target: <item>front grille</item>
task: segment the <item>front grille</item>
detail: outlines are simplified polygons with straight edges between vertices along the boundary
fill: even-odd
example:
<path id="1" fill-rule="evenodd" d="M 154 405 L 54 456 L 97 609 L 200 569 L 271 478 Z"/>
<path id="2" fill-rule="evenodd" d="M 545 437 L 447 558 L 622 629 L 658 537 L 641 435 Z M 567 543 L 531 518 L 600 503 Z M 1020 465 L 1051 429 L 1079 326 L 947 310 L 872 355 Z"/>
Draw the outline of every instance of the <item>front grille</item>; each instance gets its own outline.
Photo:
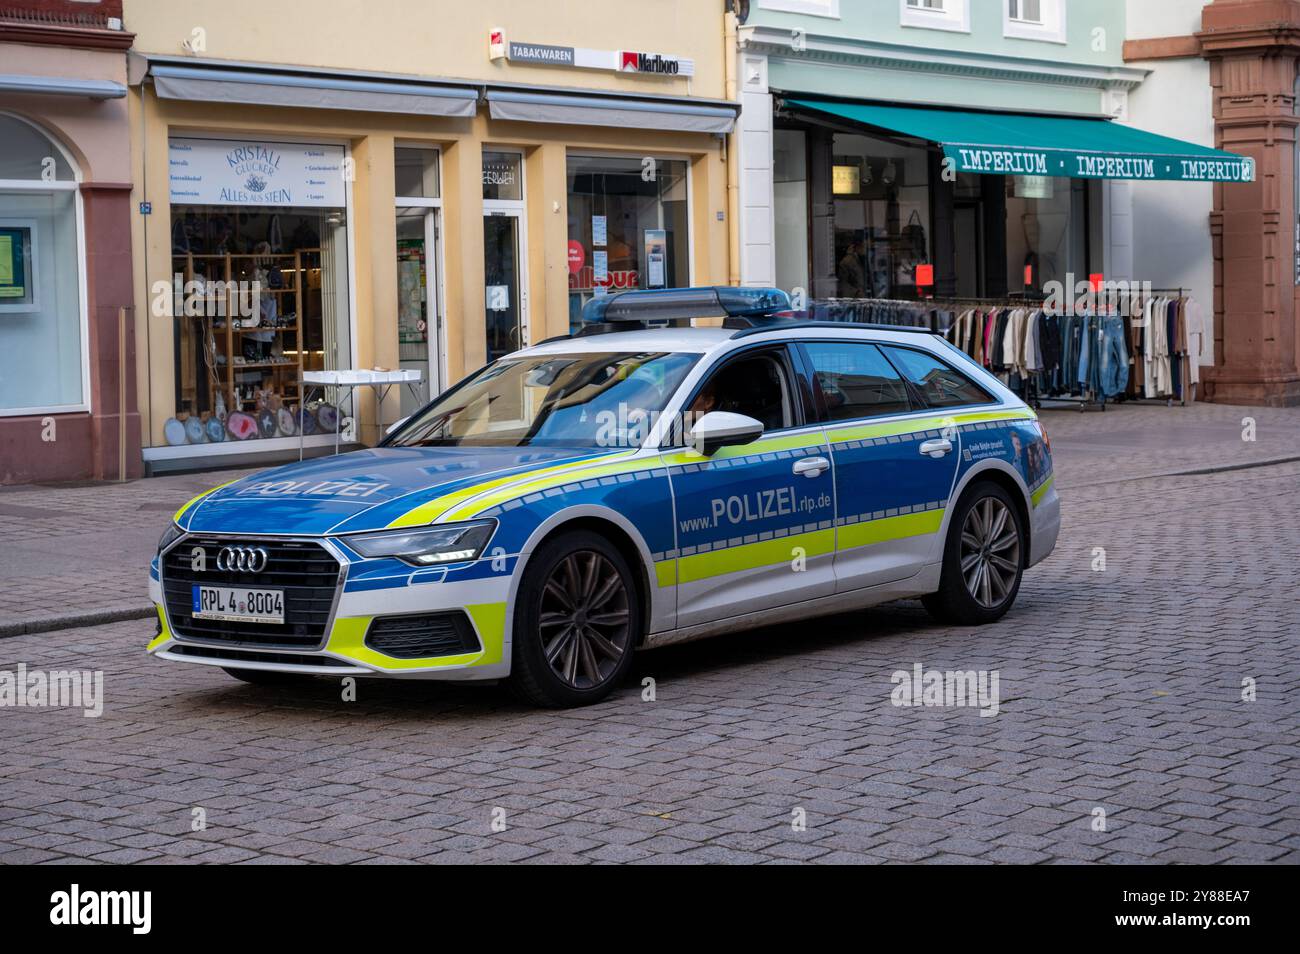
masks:
<path id="1" fill-rule="evenodd" d="M 184 639 L 237 646 L 299 648 L 318 648 L 324 641 L 337 590 L 341 564 L 321 544 L 309 541 L 195 536 L 184 539 L 164 556 L 161 577 L 168 617 L 175 635 Z M 278 589 L 284 590 L 284 624 L 271 624 L 202 619 L 191 617 L 193 583 Z M 218 552 L 226 545 L 259 546 L 267 549 L 270 557 L 261 573 L 217 570 Z M 203 571 L 193 569 L 196 547 L 204 549 Z"/>
<path id="2" fill-rule="evenodd" d="M 168 652 L 183 656 L 207 659 L 215 659 L 250 662 L 273 663 L 287 665 L 336 667 L 351 668 L 351 664 L 335 657 L 259 651 L 245 651 L 225 649 L 216 647 L 197 647 L 178 644 L 169 648 Z"/>
<path id="3" fill-rule="evenodd" d="M 364 642 L 370 648 L 391 657 L 407 659 L 454 655 L 479 650 L 479 643 L 472 626 L 463 612 L 446 612 L 426 615 L 378 617 L 372 621 Z"/>

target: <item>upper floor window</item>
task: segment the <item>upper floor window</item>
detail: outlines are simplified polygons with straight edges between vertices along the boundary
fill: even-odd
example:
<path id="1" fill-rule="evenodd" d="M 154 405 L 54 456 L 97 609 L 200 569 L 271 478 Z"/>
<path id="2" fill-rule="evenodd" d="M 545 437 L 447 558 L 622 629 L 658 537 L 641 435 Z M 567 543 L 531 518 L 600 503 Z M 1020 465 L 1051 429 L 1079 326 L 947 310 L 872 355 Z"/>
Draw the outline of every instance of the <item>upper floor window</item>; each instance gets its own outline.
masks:
<path id="1" fill-rule="evenodd" d="M 797 13 L 839 19 L 840 13 L 840 0 L 759 0 L 758 6 L 762 9 L 778 12 Z"/>
<path id="2" fill-rule="evenodd" d="M 1065 0 L 1004 0 L 1004 37 L 1060 43 L 1066 43 Z"/>
<path id="3" fill-rule="evenodd" d="M 1039 24 L 1042 24 L 1042 0 L 1008 0 L 1008 20 Z"/>
<path id="4" fill-rule="evenodd" d="M 962 32 L 970 32 L 969 12 L 970 0 L 900 0 L 901 9 L 900 22 L 902 26 Z"/>

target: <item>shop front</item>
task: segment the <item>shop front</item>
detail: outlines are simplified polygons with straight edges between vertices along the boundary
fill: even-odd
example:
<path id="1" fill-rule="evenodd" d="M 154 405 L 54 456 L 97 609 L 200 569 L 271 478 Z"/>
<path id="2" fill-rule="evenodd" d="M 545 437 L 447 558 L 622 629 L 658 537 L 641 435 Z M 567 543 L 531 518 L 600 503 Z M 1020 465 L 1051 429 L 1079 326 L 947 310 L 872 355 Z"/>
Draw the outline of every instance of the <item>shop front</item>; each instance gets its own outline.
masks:
<path id="1" fill-rule="evenodd" d="M 131 327 L 130 246 L 128 241 L 129 157 L 124 54 L 132 39 L 121 27 L 119 3 L 106 3 L 72 28 L 36 10 L 0 10 L 0 265 L 0 483 L 123 478 L 139 474 L 139 419 L 135 412 L 134 382 L 117 373 L 133 361 L 134 339 Z"/>
<path id="2" fill-rule="evenodd" d="M 1044 299 L 1051 287 L 1105 275 L 1102 182 L 1156 180 L 1239 183 L 1254 181 L 1253 160 L 1096 118 L 1041 115 L 818 98 L 783 92 L 775 97 L 774 163 L 777 284 L 809 289 L 814 297 L 900 299 Z M 809 207 L 821 209 L 822 223 L 807 221 Z"/>
<path id="3" fill-rule="evenodd" d="M 1126 25 L 1124 4 L 1100 9 L 1085 23 L 1061 0 L 1033 4 L 917 3 L 756 0 L 735 9 L 739 163 L 739 259 L 744 284 L 781 286 L 809 301 L 819 317 L 925 324 L 943 331 L 1027 399 L 1062 398 L 1087 406 L 1113 399 L 1155 398 L 1181 402 L 1205 398 L 1201 369 L 1217 360 L 1210 315 L 1217 302 L 1213 282 L 1208 195 L 1257 195 L 1255 160 L 1250 152 L 1215 150 L 1201 133 L 1177 138 L 1144 130 L 1129 115 L 1129 102 L 1153 71 L 1126 64 L 1121 47 Z M 1136 237 L 1158 235 L 1165 221 L 1196 261 L 1152 255 Z M 1172 220 L 1149 196 L 1185 194 L 1187 214 Z M 1186 225 L 1204 207 L 1199 238 Z M 1151 96 L 1141 100 L 1149 120 Z"/>
<path id="4" fill-rule="evenodd" d="M 337 434 L 348 447 L 374 443 L 389 425 L 485 362 L 572 328 L 586 299 L 621 289 L 682 286 L 696 280 L 726 282 L 725 166 L 722 137 L 734 121 L 735 107 L 678 96 L 530 87 L 258 64 L 238 64 L 138 54 L 133 65 L 133 123 L 140 152 L 135 235 L 145 252 L 136 270 L 138 287 L 148 289 L 150 307 L 138 326 L 148 342 L 139 364 L 141 393 L 147 396 L 145 459 L 150 471 L 260 463 L 334 451 Z M 378 378 L 398 370 L 419 372 L 420 389 L 312 385 L 320 372 L 357 371 Z"/>

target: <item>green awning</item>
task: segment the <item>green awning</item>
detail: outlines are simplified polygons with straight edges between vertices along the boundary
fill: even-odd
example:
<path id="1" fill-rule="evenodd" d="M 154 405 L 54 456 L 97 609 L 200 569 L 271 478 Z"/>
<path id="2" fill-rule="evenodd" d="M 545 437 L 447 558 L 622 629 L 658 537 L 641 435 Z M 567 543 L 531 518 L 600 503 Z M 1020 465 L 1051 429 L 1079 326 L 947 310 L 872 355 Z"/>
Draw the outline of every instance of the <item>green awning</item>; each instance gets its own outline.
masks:
<path id="1" fill-rule="evenodd" d="M 1053 176 L 1087 178 L 1243 182 L 1254 181 L 1254 159 L 1143 131 L 1108 120 L 1005 113 L 986 113 L 945 109 L 788 99 L 788 106 L 813 110 L 899 134 L 936 142 L 957 171 L 972 173 Z"/>

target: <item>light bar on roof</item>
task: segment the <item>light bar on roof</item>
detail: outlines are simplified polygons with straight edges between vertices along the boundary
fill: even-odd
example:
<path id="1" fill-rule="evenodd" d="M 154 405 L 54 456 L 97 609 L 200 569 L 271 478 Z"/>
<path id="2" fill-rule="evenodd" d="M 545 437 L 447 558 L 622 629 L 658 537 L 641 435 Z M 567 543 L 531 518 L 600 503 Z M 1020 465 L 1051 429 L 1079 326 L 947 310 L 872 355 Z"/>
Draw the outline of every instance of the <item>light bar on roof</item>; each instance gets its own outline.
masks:
<path id="1" fill-rule="evenodd" d="M 582 318 L 584 325 L 626 321 L 643 322 L 697 318 L 756 317 L 790 309 L 789 295 L 778 288 L 706 287 L 627 291 L 592 299 L 583 307 Z"/>

